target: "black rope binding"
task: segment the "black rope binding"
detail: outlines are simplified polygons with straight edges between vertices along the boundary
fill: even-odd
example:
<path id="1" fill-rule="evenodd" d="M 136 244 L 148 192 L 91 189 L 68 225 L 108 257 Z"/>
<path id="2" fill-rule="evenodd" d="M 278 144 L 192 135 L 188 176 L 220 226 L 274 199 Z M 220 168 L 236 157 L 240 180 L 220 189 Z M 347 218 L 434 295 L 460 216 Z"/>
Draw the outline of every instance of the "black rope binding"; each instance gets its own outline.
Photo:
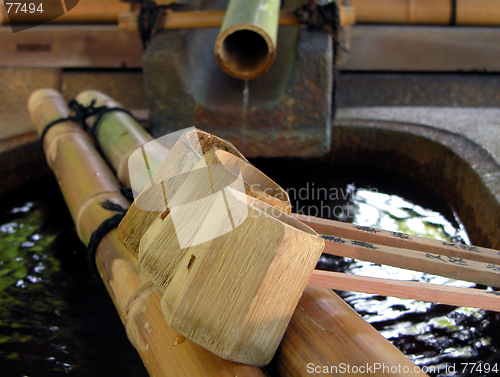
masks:
<path id="1" fill-rule="evenodd" d="M 174 11 L 184 6 L 183 4 L 173 3 L 166 5 L 157 5 L 154 0 L 120 0 L 124 2 L 136 4 L 140 4 L 140 10 L 138 18 L 138 25 L 140 36 L 144 50 L 146 49 L 151 39 L 157 34 L 166 15 L 167 8 Z"/>
<path id="2" fill-rule="evenodd" d="M 86 132 L 95 140 L 97 145 L 99 145 L 96 139 L 96 130 L 102 119 L 105 114 L 118 111 L 123 112 L 127 114 L 137 121 L 131 112 L 121 107 L 111 107 L 103 106 L 95 107 L 95 99 L 87 106 L 85 106 L 75 100 L 71 100 L 67 106 L 74 112 L 73 116 L 57 119 L 47 125 L 43 130 L 40 137 L 41 150 L 44 151 L 43 146 L 45 137 L 50 128 L 62 122 L 69 121 L 79 123 Z M 96 278 L 99 277 L 95 260 L 95 256 L 97 248 L 101 241 L 109 232 L 117 227 L 125 215 L 127 210 L 119 205 L 108 200 L 100 204 L 104 209 L 118 213 L 103 221 L 97 229 L 92 233 L 88 244 L 86 248 L 86 258 L 90 269 Z M 131 189 L 121 186 L 120 191 L 123 196 L 130 201 L 134 201 L 133 193 Z M 87 125 L 86 120 L 92 116 L 97 116 L 92 126 Z"/>
<path id="3" fill-rule="evenodd" d="M 340 24 L 340 9 L 337 3 L 334 1 L 321 5 L 317 4 L 318 0 L 310 0 L 299 8 L 295 10 L 295 16 L 299 19 L 300 23 L 306 25 L 309 31 L 323 31 L 327 32 L 331 35 L 333 43 L 332 69 L 333 75 L 332 102 L 332 119 L 335 119 L 336 107 L 336 89 L 338 74 L 336 67 L 337 56 L 340 46 L 338 35 Z"/>
<path id="4" fill-rule="evenodd" d="M 108 200 L 99 204 L 103 207 L 103 208 L 110 211 L 118 212 L 118 213 L 103 221 L 96 230 L 92 233 L 88 244 L 86 247 L 86 257 L 89 268 L 96 278 L 99 276 L 96 264 L 96 252 L 99 245 L 102 240 L 109 232 L 118 227 L 120 223 L 128 210 L 121 206 Z"/>
<path id="5" fill-rule="evenodd" d="M 74 112 L 73 116 L 57 119 L 47 125 L 43 130 L 40 137 L 40 145 L 43 153 L 44 151 L 44 140 L 48 131 L 54 126 L 65 121 L 69 121 L 80 124 L 85 131 L 97 142 L 95 133 L 98 126 L 104 115 L 111 112 L 123 112 L 130 116 L 137 121 L 133 114 L 129 110 L 119 107 L 108 107 L 104 105 L 103 106 L 95 107 L 96 100 L 92 100 L 89 106 L 85 106 L 73 99 L 69 102 L 68 107 Z M 97 116 L 97 117 L 92 126 L 88 127 L 86 120 L 92 116 Z"/>

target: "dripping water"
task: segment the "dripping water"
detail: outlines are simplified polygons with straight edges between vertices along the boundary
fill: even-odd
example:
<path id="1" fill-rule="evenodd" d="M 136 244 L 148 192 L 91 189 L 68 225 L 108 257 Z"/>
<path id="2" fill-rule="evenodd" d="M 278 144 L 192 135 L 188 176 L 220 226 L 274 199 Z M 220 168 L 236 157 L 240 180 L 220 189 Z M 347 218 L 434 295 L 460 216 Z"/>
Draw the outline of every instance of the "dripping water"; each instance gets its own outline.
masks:
<path id="1" fill-rule="evenodd" d="M 244 80 L 243 98 L 242 105 L 242 122 L 241 133 L 242 145 L 242 149 L 245 149 L 247 137 L 247 116 L 248 112 L 249 94 L 249 80 Z"/>

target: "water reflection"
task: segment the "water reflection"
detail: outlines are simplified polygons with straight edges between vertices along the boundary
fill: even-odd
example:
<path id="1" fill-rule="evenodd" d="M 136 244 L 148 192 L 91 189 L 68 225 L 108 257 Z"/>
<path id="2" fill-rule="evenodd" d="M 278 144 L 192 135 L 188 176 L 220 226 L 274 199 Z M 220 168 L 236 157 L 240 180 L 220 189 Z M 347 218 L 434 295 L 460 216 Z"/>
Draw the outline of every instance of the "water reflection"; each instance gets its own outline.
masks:
<path id="1" fill-rule="evenodd" d="M 484 354 L 493 354 L 497 350 L 492 344 L 491 334 L 485 332 L 487 322 L 492 319 L 493 314 L 480 309 L 464 308 L 457 308 L 411 300 L 350 292 L 340 292 L 341 296 L 366 320 L 377 328 L 381 334 L 397 345 L 420 367 L 434 367 L 435 374 L 431 368 L 428 374 L 441 376 L 462 375 L 463 368 L 458 368 L 462 362 L 479 362 Z M 468 236 L 456 215 L 454 225 L 439 213 L 414 204 L 398 196 L 358 189 L 351 198 L 356 210 L 352 221 L 358 224 L 448 241 L 469 243 Z M 403 280 L 408 280 L 465 287 L 474 287 L 473 283 L 382 265 L 345 259 L 343 271 L 352 274 Z M 448 367 L 452 364 L 457 366 L 455 374 Z M 328 264 L 327 257 L 322 257 L 321 263 Z M 466 375 L 484 375 L 475 373 Z"/>
<path id="2" fill-rule="evenodd" d="M 352 223 L 448 241 L 469 243 L 467 235 L 457 216 L 437 194 L 424 185 L 397 174 L 379 169 L 332 165 L 326 159 L 262 159 L 252 161 L 256 166 L 289 191 L 294 211 Z M 362 316 L 419 366 L 435 368 L 427 372 L 432 376 L 474 376 L 497 375 L 493 370 L 500 371 L 500 328 L 496 313 L 482 310 L 456 307 L 388 297 L 348 292 L 337 292 Z M 417 281 L 468 287 L 473 284 L 421 273 L 342 258 L 323 255 L 319 260 L 317 268 L 368 276 Z M 463 372 L 463 363 L 471 363 L 481 367 L 472 372 L 470 368 Z M 456 365 L 455 372 L 450 369 L 450 365 Z"/>
<path id="3" fill-rule="evenodd" d="M 4 201 L 0 213 L 0 375 L 9 377 L 32 376 L 110 376 L 131 377 L 148 376 L 141 361 L 126 337 L 123 327 L 109 296 L 102 285 L 93 281 L 85 262 L 82 246 L 75 234 L 74 228 L 57 185 L 42 183 L 38 192 L 28 191 L 12 201 Z M 26 201 L 30 196 L 35 196 L 34 200 Z"/>

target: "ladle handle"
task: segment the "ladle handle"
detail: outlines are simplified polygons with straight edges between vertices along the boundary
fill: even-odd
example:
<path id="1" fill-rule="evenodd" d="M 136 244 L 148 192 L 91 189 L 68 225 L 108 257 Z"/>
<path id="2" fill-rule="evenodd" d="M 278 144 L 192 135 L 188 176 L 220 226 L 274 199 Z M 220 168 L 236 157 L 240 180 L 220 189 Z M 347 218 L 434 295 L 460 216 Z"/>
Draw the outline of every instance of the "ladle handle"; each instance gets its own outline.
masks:
<path id="1" fill-rule="evenodd" d="M 309 216 L 296 214 L 292 214 L 293 217 L 309 226 L 317 232 L 321 234 L 343 237 L 376 244 L 400 248 L 404 248 L 427 253 L 439 254 L 456 258 L 461 258 L 475 261 L 500 265 L 500 251 L 492 249 L 449 242 L 445 242 L 438 240 L 415 236 L 402 233 L 383 230 L 377 228 L 362 226 Z"/>
<path id="2" fill-rule="evenodd" d="M 481 289 L 455 287 L 426 283 L 377 278 L 352 275 L 344 273 L 315 270 L 312 275 L 308 284 L 309 286 L 327 288 L 346 291 L 350 291 L 381 295 L 439 303 L 449 305 L 478 308 L 487 310 L 500 311 L 500 292 L 480 290 Z"/>
<path id="3" fill-rule="evenodd" d="M 492 263 L 486 263 L 480 262 L 438 254 L 428 253 L 407 249 L 391 247 L 383 245 L 373 244 L 365 241 L 355 240 L 333 236 L 322 236 L 326 239 L 324 253 L 392 266 L 437 275 L 459 280 L 463 280 L 489 286 L 500 287 L 500 266 Z"/>

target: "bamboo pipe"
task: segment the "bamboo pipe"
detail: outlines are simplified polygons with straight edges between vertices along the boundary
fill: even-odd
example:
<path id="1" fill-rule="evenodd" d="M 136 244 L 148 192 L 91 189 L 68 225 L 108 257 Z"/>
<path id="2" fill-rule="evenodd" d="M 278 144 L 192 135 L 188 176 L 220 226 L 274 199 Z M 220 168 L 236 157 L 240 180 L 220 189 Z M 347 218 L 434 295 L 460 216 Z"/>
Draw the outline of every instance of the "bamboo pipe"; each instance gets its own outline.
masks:
<path id="1" fill-rule="evenodd" d="M 164 376 L 171 375 L 191 377 L 196 376 L 233 375 L 253 377 L 264 377 L 265 373 L 257 368 L 223 360 L 188 340 L 184 340 L 168 327 L 160 307 L 161 294 L 144 275 L 137 265 L 137 261 L 118 240 L 116 229 L 103 238 L 96 252 L 96 262 L 100 274 L 123 322 L 130 340 L 140 355 L 150 375 Z M 108 199 L 127 208 L 128 202 L 119 194 L 119 184 L 106 164 L 94 148 L 92 140 L 74 124 L 69 121 L 55 125 L 47 134 L 44 143 L 48 163 L 56 176 L 76 226 L 80 239 L 87 244 L 91 234 L 101 222 L 110 217 L 110 212 L 101 208 L 100 203 Z M 69 112 L 61 95 L 52 89 L 43 89 L 31 94 L 28 105 L 31 118 L 39 134 L 48 123 L 56 119 L 67 116 Z"/>
<path id="2" fill-rule="evenodd" d="M 217 62 L 222 69 L 231 76 L 245 80 L 255 78 L 266 72 L 272 66 L 276 53 L 276 48 L 280 0 L 248 0 L 244 2 L 236 0 L 230 0 L 214 48 L 214 54 Z"/>
<path id="3" fill-rule="evenodd" d="M 307 288 L 304 292 L 286 331 L 274 360 L 269 368 L 279 376 L 308 376 L 307 364 L 312 362 L 320 368 L 343 364 L 360 367 L 377 363 L 387 366 L 392 371 L 384 375 L 391 376 L 407 376 L 404 372 L 405 367 L 415 370 L 415 375 L 426 376 L 426 375 L 370 325 L 365 321 L 337 295 L 329 289 L 323 288 Z M 109 140 L 104 139 L 97 134 L 98 140 L 101 145 L 105 145 Z M 141 144 L 137 139 L 137 149 Z M 122 158 L 129 157 L 124 154 Z"/>
<path id="4" fill-rule="evenodd" d="M 493 0 L 456 0 L 456 8 L 454 9 L 452 0 L 351 0 L 356 13 L 356 22 L 361 23 L 413 24 L 449 24 L 454 23 L 458 25 L 500 25 L 500 2 Z"/>
<path id="5" fill-rule="evenodd" d="M 110 163 L 116 170 L 118 179 L 126 186 L 130 187 L 129 166 L 129 156 L 140 146 L 154 140 L 134 119 L 124 112 L 111 112 L 104 115 L 101 119 L 96 131 L 96 138 L 109 141 L 101 145 L 103 152 Z M 104 106 L 111 107 L 123 107 L 122 105 L 111 98 L 100 92 L 92 90 L 87 90 L 78 94 L 75 99 L 84 106 L 89 106 L 92 101 L 95 101 L 94 107 Z M 155 148 L 155 152 L 149 161 L 153 169 L 157 168 L 167 155 L 169 150 L 163 147 L 159 144 L 155 143 L 150 148 Z M 89 126 L 92 126 L 97 117 L 91 117 L 87 119 Z"/>
<path id="6" fill-rule="evenodd" d="M 130 12 L 130 4 L 122 2 L 118 0 L 79 0 L 73 8 L 67 8 L 71 6 L 69 2 L 62 1 L 64 14 L 50 21 L 54 23 L 116 23 L 120 14 L 126 12 Z M 18 11 L 11 21 L 16 24 L 34 24 L 47 21 L 48 16 L 60 14 L 61 10 L 61 0 L 44 0 L 42 3 L 43 12 L 36 11 L 32 13 Z M 0 6 L 0 24 L 9 23 L 9 20 L 6 14 L 7 9 Z M 13 10 L 11 7 L 11 13 L 15 10 L 17 6 L 13 5 Z M 4 3 L 5 6 L 5 1 L 0 1 Z"/>

